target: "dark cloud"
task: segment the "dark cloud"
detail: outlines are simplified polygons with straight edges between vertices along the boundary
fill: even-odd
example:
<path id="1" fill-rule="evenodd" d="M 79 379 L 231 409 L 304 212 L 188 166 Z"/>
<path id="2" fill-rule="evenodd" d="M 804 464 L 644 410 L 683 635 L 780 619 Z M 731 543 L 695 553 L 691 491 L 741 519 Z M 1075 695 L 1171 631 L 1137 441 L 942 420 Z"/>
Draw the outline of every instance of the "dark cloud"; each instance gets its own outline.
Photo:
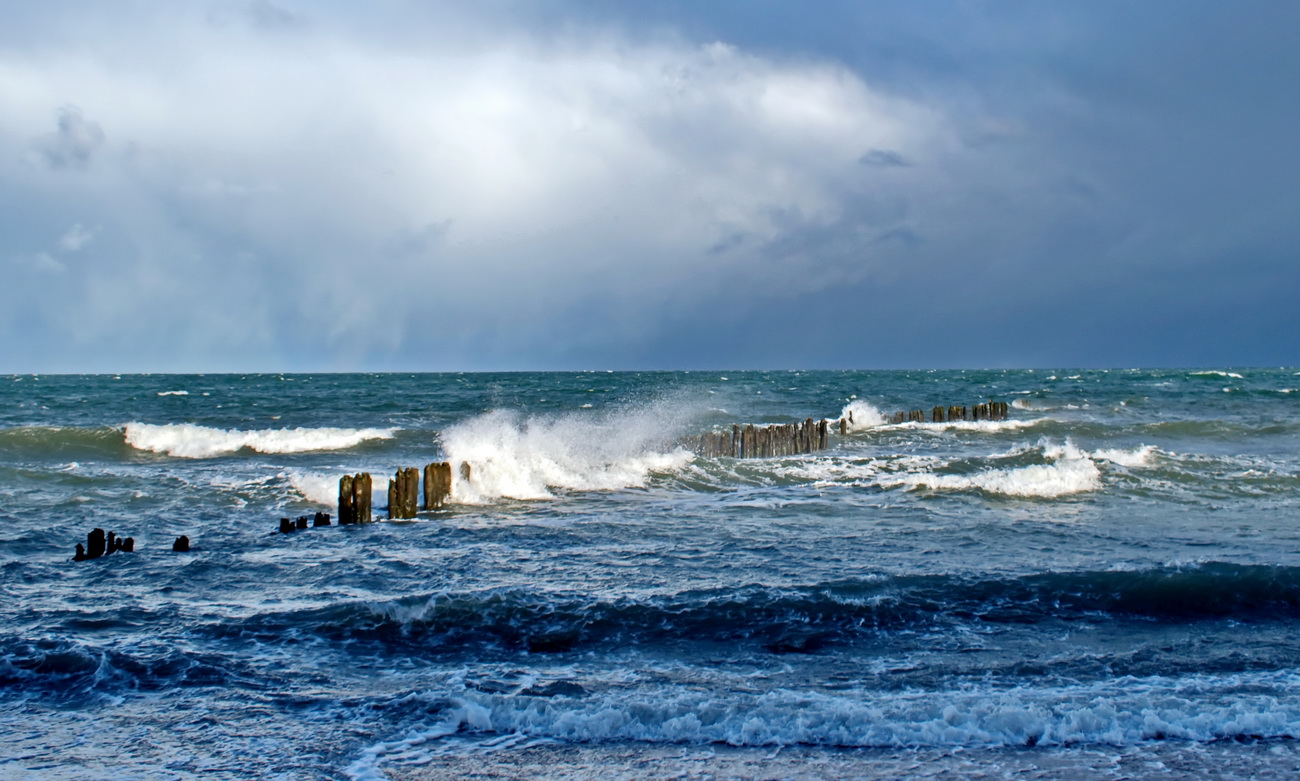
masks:
<path id="1" fill-rule="evenodd" d="M 220 18 L 138 4 L 114 14 L 87 0 L 69 0 L 82 14 L 56 13 L 37 3 L 0 32 L 0 64 L 26 85 L 0 94 L 0 111 L 24 131 L 8 140 L 0 127 L 0 200 L 14 210 L 15 269 L 28 276 L 0 289 L 0 336 L 28 351 L 10 366 L 39 369 L 51 357 L 113 368 L 244 368 L 254 354 L 264 369 L 888 366 L 1239 364 L 1293 362 L 1300 298 L 1300 205 L 1300 102 L 1282 100 L 1300 68 L 1300 4 L 1155 0 L 1143 4 L 974 0 L 948 5 L 828 0 L 815 15 L 774 0 L 618 4 L 585 0 L 443 4 L 388 0 L 373 7 L 272 0 L 217 0 Z M 51 178 L 42 166 L 2 166 L 25 157 L 58 101 L 79 102 L 113 132 L 114 155 L 106 155 L 103 130 L 74 107 L 60 111 L 57 132 L 35 142 L 40 161 L 54 169 L 94 168 L 94 176 Z M 433 319 L 456 323 L 434 349 L 422 336 Z M 172 350 L 133 354 L 126 345 L 168 339 Z M 401 286 L 356 283 L 390 278 L 401 271 Z M 228 287 L 233 262 L 248 284 Z"/>
<path id="2" fill-rule="evenodd" d="M 74 106 L 65 106 L 57 111 L 57 131 L 38 141 L 38 148 L 44 161 L 53 169 L 83 169 L 90 163 L 92 158 L 104 142 L 105 136 L 100 125 L 85 118 L 80 109 Z"/>
<path id="3" fill-rule="evenodd" d="M 886 168 L 891 167 L 911 167 L 911 163 L 899 153 L 890 150 L 872 149 L 859 158 L 859 163 L 863 165 Z"/>

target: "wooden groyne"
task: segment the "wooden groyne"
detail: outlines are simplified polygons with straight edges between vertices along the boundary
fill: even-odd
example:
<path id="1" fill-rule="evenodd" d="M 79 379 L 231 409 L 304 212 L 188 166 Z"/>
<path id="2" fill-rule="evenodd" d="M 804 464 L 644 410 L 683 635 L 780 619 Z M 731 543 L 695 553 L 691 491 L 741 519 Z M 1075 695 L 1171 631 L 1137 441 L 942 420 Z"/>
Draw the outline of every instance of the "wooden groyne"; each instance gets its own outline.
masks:
<path id="1" fill-rule="evenodd" d="M 895 412 L 890 421 L 895 424 L 906 422 L 924 422 L 999 421 L 1007 418 L 1009 406 L 1006 402 L 991 401 L 971 406 L 934 406 L 927 417 L 925 409 Z"/>
<path id="2" fill-rule="evenodd" d="M 801 423 L 762 426 L 733 424 L 730 430 L 717 431 L 683 438 L 678 441 L 680 445 L 702 457 L 758 458 L 802 455 L 826 449 L 829 445 L 830 433 L 834 428 L 842 436 L 847 435 L 849 426 L 853 421 L 851 412 L 835 420 L 807 418 Z M 1007 419 L 1009 406 L 1006 402 L 991 401 L 971 406 L 935 406 L 928 414 L 922 409 L 894 413 L 890 423 L 919 422 L 994 421 Z"/>
<path id="3" fill-rule="evenodd" d="M 829 421 L 808 418 L 801 423 L 762 426 L 734 424 L 729 431 L 711 432 L 679 440 L 682 446 L 701 456 L 708 457 L 757 458 L 807 454 L 827 447 L 829 440 Z"/>
<path id="4" fill-rule="evenodd" d="M 849 415 L 834 420 L 809 418 L 797 423 L 766 425 L 734 424 L 728 429 L 687 437 L 678 441 L 680 445 L 703 457 L 762 458 L 802 455 L 828 449 L 833 429 L 846 436 L 853 417 Z M 445 507 L 452 494 L 452 466 L 448 461 L 427 464 L 422 471 L 412 467 L 399 468 L 388 485 L 388 519 L 413 519 L 422 510 L 437 510 Z M 928 416 L 923 409 L 896 413 L 891 422 L 934 422 L 1000 420 L 1007 418 L 1008 408 L 1006 402 L 991 401 L 971 406 L 934 407 Z M 369 473 L 342 476 L 339 483 L 339 521 L 341 525 L 367 523 L 373 521 L 372 498 L 372 479 Z M 302 518 L 295 524 L 285 519 L 281 531 L 306 528 L 308 519 Z M 471 464 L 463 461 L 458 467 L 462 481 L 471 480 Z M 423 502 L 419 501 L 421 484 L 423 488 Z M 319 519 L 314 525 L 323 525 Z"/>

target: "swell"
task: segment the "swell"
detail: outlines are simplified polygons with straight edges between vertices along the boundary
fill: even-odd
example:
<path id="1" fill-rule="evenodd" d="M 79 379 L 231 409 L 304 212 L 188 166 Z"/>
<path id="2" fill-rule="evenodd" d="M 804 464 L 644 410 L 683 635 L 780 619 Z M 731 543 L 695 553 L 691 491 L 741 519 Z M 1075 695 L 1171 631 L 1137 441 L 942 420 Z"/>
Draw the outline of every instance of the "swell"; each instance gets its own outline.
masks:
<path id="1" fill-rule="evenodd" d="M 12 692 L 46 692 L 69 698 L 91 697 L 125 691 L 160 691 L 179 686 L 220 686 L 254 678 L 244 663 L 223 654 L 185 650 L 172 646 L 124 648 L 108 644 L 102 645 L 64 637 L 27 638 L 9 635 L 0 637 L 0 690 L 8 689 Z"/>
<path id="2" fill-rule="evenodd" d="M 63 459 L 67 460 L 101 458 L 116 459 L 126 458 L 132 451 L 125 441 L 121 428 L 109 426 L 75 427 L 24 426 L 12 428 L 0 429 L 0 456 L 40 460 L 47 459 Z"/>
<path id="3" fill-rule="evenodd" d="M 315 634 L 336 642 L 374 643 L 389 651 L 402 646 L 414 652 L 455 652 L 469 647 L 532 652 L 565 652 L 594 646 L 714 643 L 747 643 L 774 653 L 814 652 L 829 645 L 865 640 L 879 632 L 950 627 L 963 624 L 1040 624 L 1056 621 L 1136 620 L 1181 623 L 1218 619 L 1252 622 L 1288 621 L 1300 616 L 1300 568 L 1210 562 L 1192 566 L 1130 571 L 1050 572 L 1011 578 L 981 578 L 944 575 L 898 576 L 854 579 L 794 588 L 751 586 L 735 589 L 690 591 L 656 598 L 604 600 L 517 590 L 413 596 L 382 603 L 350 602 L 306 610 L 261 614 L 235 624 L 210 626 L 209 631 L 266 640 Z"/>

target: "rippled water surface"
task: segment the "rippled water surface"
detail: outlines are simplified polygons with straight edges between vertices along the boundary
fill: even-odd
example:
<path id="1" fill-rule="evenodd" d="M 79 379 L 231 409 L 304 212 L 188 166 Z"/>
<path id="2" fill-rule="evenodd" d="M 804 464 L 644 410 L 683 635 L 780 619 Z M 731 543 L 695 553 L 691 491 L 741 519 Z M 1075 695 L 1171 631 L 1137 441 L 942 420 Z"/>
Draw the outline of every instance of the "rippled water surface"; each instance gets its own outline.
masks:
<path id="1" fill-rule="evenodd" d="M 778 747 L 873 752 L 882 774 L 900 773 L 888 752 L 961 752 L 1010 777 L 1024 768 L 1024 750 L 1079 756 L 1193 758 L 1233 740 L 1259 746 L 1260 768 L 1291 772 L 1300 725 L 1300 376 L 1290 368 L 1143 371 L 545 373 L 409 375 L 3 376 L 0 390 L 0 777 L 376 778 L 432 763 L 553 748 Z M 447 508 L 402 521 L 277 533 L 280 517 L 335 511 L 339 476 L 371 471 L 379 517 L 394 470 L 444 460 L 472 465 Z M 819 453 L 770 459 L 698 458 L 677 445 L 679 438 L 742 423 L 790 423 L 810 418 L 853 421 Z M 1011 402 L 1007 421 L 888 424 L 893 411 L 992 400 Z M 136 551 L 73 563 L 73 548 L 95 526 L 134 538 Z M 171 552 L 177 535 L 193 540 L 189 553 Z"/>

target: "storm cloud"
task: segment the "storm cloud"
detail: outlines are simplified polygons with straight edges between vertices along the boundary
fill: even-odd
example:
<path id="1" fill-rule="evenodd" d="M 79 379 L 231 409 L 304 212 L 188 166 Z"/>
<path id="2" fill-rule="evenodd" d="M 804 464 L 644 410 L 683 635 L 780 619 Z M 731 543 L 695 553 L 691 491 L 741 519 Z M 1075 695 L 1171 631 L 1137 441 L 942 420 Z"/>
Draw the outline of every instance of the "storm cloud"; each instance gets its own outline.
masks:
<path id="1" fill-rule="evenodd" d="M 368 11 L 266 2 L 190 8 L 145 4 L 113 15 L 92 3 L 37 8 L 0 37 L 0 154 L 0 195 L 12 208 L 0 264 L 9 264 L 0 327 L 18 348 L 0 370 L 30 371 L 982 366 L 1288 362 L 1297 288 L 1295 109 L 1274 98 L 1298 63 L 1279 28 L 1297 21 L 1285 6 L 1207 7 L 1204 23 L 1169 16 L 1182 5 L 963 6 L 943 16 L 899 5 L 832 4 L 817 18 L 789 18 L 790 8 L 726 4 L 625 9 L 572 2 L 530 7 L 488 2 L 471 12 L 393 1 Z"/>

